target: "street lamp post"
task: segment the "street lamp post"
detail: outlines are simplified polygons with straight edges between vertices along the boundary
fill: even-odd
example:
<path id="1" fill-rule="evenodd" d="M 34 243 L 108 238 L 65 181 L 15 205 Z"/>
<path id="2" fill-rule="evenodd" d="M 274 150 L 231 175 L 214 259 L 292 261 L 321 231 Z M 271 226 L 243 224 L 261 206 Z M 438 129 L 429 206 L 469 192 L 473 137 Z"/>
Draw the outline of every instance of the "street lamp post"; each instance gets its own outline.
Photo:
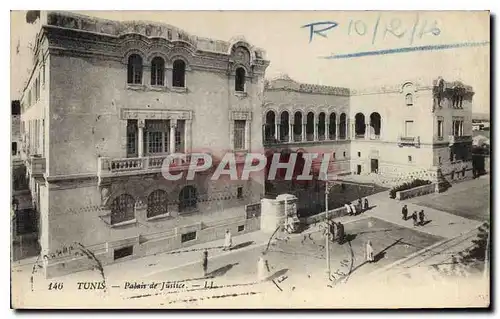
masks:
<path id="1" fill-rule="evenodd" d="M 326 250 L 326 255 L 327 269 L 328 281 L 330 278 L 331 273 L 330 264 L 330 254 L 329 245 L 330 239 L 329 239 L 331 234 L 330 233 L 329 212 L 328 204 L 329 188 L 329 184 L 327 180 L 326 179 L 325 190 L 325 206 L 326 210 L 325 215 L 327 231 L 326 232 L 326 246 L 325 244 Z"/>

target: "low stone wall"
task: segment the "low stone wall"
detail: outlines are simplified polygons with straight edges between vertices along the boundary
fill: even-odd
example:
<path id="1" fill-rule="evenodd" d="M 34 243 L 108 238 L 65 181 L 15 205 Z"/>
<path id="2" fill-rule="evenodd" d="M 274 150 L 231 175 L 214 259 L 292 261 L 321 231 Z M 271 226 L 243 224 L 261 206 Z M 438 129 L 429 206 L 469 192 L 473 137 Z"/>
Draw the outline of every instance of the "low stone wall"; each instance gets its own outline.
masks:
<path id="1" fill-rule="evenodd" d="M 185 248 L 191 246 L 224 238 L 226 229 L 230 230 L 233 236 L 237 236 L 243 234 L 259 230 L 260 228 L 260 217 L 248 219 L 244 218 L 234 218 L 217 223 L 209 224 L 198 223 L 177 228 L 156 234 L 150 238 L 144 238 L 142 239 L 137 236 L 119 241 L 97 246 L 90 249 L 101 264 L 105 265 L 128 260 Z M 48 279 L 84 270 L 88 270 L 95 266 L 95 260 L 90 260 L 87 256 L 75 255 L 64 258 L 58 258 L 45 261 L 45 277 Z M 133 246 L 133 254 L 115 261 L 113 257 L 115 248 L 120 248 L 126 246 Z M 181 242 L 182 235 L 192 231 L 196 231 L 196 237 L 192 240 Z"/>
<path id="2" fill-rule="evenodd" d="M 431 183 L 431 184 L 420 186 L 406 190 L 396 192 L 396 199 L 401 200 L 424 195 L 436 192 L 436 185 L 435 183 Z"/>
<path id="3" fill-rule="evenodd" d="M 312 224 L 325 220 L 326 212 L 322 212 L 322 213 L 311 216 L 305 218 L 301 218 L 300 220 L 302 223 L 309 224 L 307 225 Z M 340 217 L 347 215 L 347 211 L 345 207 L 342 207 L 331 210 L 329 210 L 329 219 L 332 219 Z"/>

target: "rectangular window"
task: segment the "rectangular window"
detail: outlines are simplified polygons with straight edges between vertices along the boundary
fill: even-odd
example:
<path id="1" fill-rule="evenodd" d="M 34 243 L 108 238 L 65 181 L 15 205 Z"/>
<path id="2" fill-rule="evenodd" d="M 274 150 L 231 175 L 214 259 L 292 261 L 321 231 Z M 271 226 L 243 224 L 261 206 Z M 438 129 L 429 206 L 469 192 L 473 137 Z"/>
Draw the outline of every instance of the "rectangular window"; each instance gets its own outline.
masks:
<path id="1" fill-rule="evenodd" d="M 130 157 L 134 157 L 138 156 L 137 151 L 137 120 L 128 120 L 127 123 L 127 156 Z"/>
<path id="2" fill-rule="evenodd" d="M 129 246 L 118 249 L 115 249 L 114 252 L 114 260 L 115 260 L 129 256 L 133 254 L 133 246 Z"/>
<path id="3" fill-rule="evenodd" d="M 17 155 L 17 142 L 12 142 L 12 154 L 13 156 Z"/>
<path id="4" fill-rule="evenodd" d="M 438 138 L 442 138 L 443 136 L 443 120 L 438 120 L 438 129 L 437 127 Z"/>
<path id="5" fill-rule="evenodd" d="M 234 123 L 234 149 L 237 150 L 241 150 L 245 148 L 245 133 L 246 121 L 244 120 L 235 120 Z"/>
<path id="6" fill-rule="evenodd" d="M 183 120 L 178 120 L 177 123 L 175 134 L 175 152 L 184 152 L 185 131 L 185 121 Z"/>
<path id="7" fill-rule="evenodd" d="M 346 155 L 346 152 L 343 152 L 343 156 L 345 159 Z"/>
<path id="8" fill-rule="evenodd" d="M 244 225 L 240 225 L 239 227 L 238 225 L 238 232 L 240 232 L 244 231 L 245 227 Z"/>
<path id="9" fill-rule="evenodd" d="M 335 152 L 332 153 L 332 158 L 335 159 Z"/>
<path id="10" fill-rule="evenodd" d="M 238 187 L 237 190 L 237 198 L 239 199 L 243 198 L 243 187 Z"/>
<path id="11" fill-rule="evenodd" d="M 405 121 L 405 136 L 408 137 L 412 137 L 414 136 L 413 127 L 414 122 L 412 121 Z"/>
<path id="12" fill-rule="evenodd" d="M 190 232 L 181 235 L 181 242 L 183 243 L 188 241 L 195 240 L 196 238 L 196 232 Z"/>
<path id="13" fill-rule="evenodd" d="M 412 161 L 412 156 L 408 156 L 408 162 L 411 163 Z"/>
<path id="14" fill-rule="evenodd" d="M 438 158 L 438 164 L 441 164 L 442 163 L 442 159 L 440 155 Z"/>
<path id="15" fill-rule="evenodd" d="M 164 154 L 168 151 L 169 137 L 169 120 L 146 120 L 145 126 L 144 139 L 144 143 L 147 154 L 152 155 Z"/>
<path id="16" fill-rule="evenodd" d="M 358 152 L 358 157 L 361 157 L 361 152 Z"/>

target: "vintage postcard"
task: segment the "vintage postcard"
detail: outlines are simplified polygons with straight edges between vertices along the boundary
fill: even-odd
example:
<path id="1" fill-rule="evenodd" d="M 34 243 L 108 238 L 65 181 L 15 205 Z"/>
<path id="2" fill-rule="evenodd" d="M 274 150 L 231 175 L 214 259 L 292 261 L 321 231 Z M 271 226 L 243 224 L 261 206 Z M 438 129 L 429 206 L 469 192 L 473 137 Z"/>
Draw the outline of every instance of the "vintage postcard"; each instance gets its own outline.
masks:
<path id="1" fill-rule="evenodd" d="M 490 13 L 486 11 L 30 11 L 11 11 L 11 156 L 12 178 L 11 211 L 11 303 L 13 308 L 140 308 L 144 309 L 205 308 L 437 308 L 490 307 Z"/>

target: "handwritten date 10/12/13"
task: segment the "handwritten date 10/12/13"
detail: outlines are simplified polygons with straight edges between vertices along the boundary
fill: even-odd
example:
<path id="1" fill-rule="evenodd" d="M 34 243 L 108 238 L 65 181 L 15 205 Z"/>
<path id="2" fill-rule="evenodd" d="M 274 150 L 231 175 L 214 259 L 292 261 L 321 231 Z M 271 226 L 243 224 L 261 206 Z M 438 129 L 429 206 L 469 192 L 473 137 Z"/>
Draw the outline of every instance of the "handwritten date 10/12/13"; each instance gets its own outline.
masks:
<path id="1" fill-rule="evenodd" d="M 373 45 L 378 41 L 385 40 L 391 37 L 403 40 L 407 40 L 411 46 L 415 40 L 420 40 L 427 36 L 439 36 L 441 33 L 437 20 L 421 19 L 418 13 L 413 20 L 403 19 L 397 17 L 389 18 L 383 18 L 381 14 L 377 17 L 376 21 L 368 22 L 361 20 L 350 19 L 346 25 L 341 25 L 337 22 L 333 21 L 326 21 L 310 23 L 302 26 L 302 28 L 309 28 L 309 43 L 311 43 L 315 35 L 327 38 L 327 34 L 335 29 L 344 29 L 344 32 L 349 36 L 369 39 Z"/>

